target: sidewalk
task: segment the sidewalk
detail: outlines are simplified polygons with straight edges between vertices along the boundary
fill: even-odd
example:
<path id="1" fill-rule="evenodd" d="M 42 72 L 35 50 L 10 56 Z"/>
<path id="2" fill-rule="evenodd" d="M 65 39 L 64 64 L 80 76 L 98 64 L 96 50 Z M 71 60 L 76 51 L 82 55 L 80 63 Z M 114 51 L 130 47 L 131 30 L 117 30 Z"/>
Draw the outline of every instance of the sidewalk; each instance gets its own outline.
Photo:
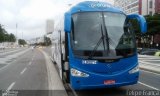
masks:
<path id="1" fill-rule="evenodd" d="M 159 64 L 160 60 L 160 57 L 152 56 L 142 55 L 137 56 L 139 57 L 139 65 L 140 69 L 149 71 L 160 74 L 160 62 Z M 143 60 L 144 57 L 146 60 Z M 158 62 L 153 62 L 153 61 L 157 61 Z M 150 62 L 151 60 L 152 62 L 153 63 Z M 149 61 L 149 62 L 148 63 L 148 61 Z"/>

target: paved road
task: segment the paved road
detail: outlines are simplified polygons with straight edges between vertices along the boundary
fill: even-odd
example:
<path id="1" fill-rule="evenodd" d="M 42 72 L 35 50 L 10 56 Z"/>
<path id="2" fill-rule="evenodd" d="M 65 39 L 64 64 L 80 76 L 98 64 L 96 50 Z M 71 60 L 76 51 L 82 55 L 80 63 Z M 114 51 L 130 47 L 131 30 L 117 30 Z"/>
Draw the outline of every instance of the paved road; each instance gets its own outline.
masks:
<path id="1" fill-rule="evenodd" d="M 51 92 L 53 96 L 66 96 L 66 94 L 61 87 L 57 87 L 57 81 L 60 81 L 59 77 L 58 77 L 56 72 L 52 72 L 49 71 L 53 71 L 55 71 L 54 67 L 54 66 L 47 64 L 52 62 L 49 62 L 49 57 L 47 60 L 46 58 L 46 53 L 50 56 L 51 51 L 50 48 L 40 49 L 36 49 L 33 51 L 27 48 L 22 50 L 18 49 L 6 52 L 6 54 L 0 54 L 0 60 L 0 65 L 4 65 L 0 67 L 0 90 L 7 90 L 5 89 L 12 90 L 20 90 L 19 93 L 24 94 L 19 96 L 49 96 Z M 128 89 L 129 90 L 142 90 L 140 91 L 147 90 L 160 90 L 160 74 L 155 73 L 142 70 L 141 69 L 140 74 L 139 83 L 134 85 L 127 86 L 118 88 L 100 89 L 96 90 L 76 91 L 76 95 L 79 96 L 114 96 L 118 94 L 118 96 L 125 96 Z M 146 57 L 144 57 L 139 60 L 145 61 Z M 48 86 L 52 84 L 54 86 Z M 60 88 L 57 91 L 56 88 Z M 50 77 L 49 74 L 48 71 L 50 73 Z M 28 95 L 28 93 L 32 94 Z M 156 58 L 151 59 L 152 60 Z M 49 88 L 52 87 L 51 89 Z M 52 90 L 53 89 L 54 89 L 56 90 Z"/>
<path id="2" fill-rule="evenodd" d="M 12 52 L 5 54 L 5 57 L 1 58 L 1 59 L 5 61 L 1 64 L 3 62 L 0 62 L 0 66 L 5 64 L 5 66 L 1 66 L 0 71 L 0 90 L 16 90 L 15 93 L 18 92 L 19 95 L 17 96 L 59 96 L 60 93 L 61 95 L 62 96 L 66 96 L 66 94 L 62 88 L 58 86 L 54 86 L 54 85 L 55 79 L 60 77 L 56 77 L 56 78 L 51 81 L 50 80 L 50 75 L 54 76 L 52 77 L 57 76 L 55 72 L 52 72 L 53 70 L 47 71 L 51 68 L 47 68 L 48 65 L 50 65 L 46 63 L 46 56 L 44 56 L 44 52 L 38 49 L 34 49 L 34 51 L 33 51 L 30 49 L 27 49 L 23 50 L 19 50 L 19 52 L 18 53 Z M 49 72 L 51 71 L 51 73 L 49 76 L 48 72 Z M 50 66 L 54 68 L 53 64 Z M 53 89 L 54 87 L 54 90 L 50 90 L 50 88 Z M 8 64 L 7 61 L 10 60 L 10 61 Z M 60 81 L 57 83 L 61 82 L 59 79 L 57 81 Z M 4 91 L 4 93 L 7 93 L 7 91 Z M 53 85 L 53 86 L 48 87 L 50 86 L 48 85 Z M 0 96 L 1 96 L 2 93 L 0 92 L 1 93 Z M 55 84 L 56 85 L 58 85 L 59 84 Z M 58 89 L 55 88 L 60 88 Z M 14 57 L 14 61 L 13 59 Z M 3 59 L 7 59 L 5 60 Z"/>
<path id="3" fill-rule="evenodd" d="M 160 66 L 160 57 L 154 56 L 140 55 L 139 54 L 139 58 L 140 62 L 151 63 L 153 65 L 155 65 Z"/>

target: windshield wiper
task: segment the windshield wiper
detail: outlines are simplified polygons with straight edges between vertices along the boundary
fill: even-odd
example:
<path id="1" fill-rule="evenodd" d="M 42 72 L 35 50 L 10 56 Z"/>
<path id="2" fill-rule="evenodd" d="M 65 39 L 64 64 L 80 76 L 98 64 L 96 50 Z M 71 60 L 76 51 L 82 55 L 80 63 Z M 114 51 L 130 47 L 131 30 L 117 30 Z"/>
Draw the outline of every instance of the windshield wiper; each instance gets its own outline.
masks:
<path id="1" fill-rule="evenodd" d="M 104 26 L 104 30 L 106 34 L 105 36 L 106 38 L 105 37 L 106 41 L 107 47 L 106 55 L 108 56 L 110 49 L 109 45 L 110 46 L 109 44 L 111 43 L 109 41 L 110 39 L 108 35 L 107 29 L 105 24 Z"/>
<path id="2" fill-rule="evenodd" d="M 109 43 L 109 39 L 110 41 L 108 34 L 106 24 L 105 25 L 104 13 L 102 11 L 102 13 L 103 19 L 102 17 L 104 27 L 105 37 L 107 46 L 107 50 L 105 51 L 106 55 L 107 57 L 108 55 L 110 50 Z"/>
<path id="3" fill-rule="evenodd" d="M 105 36 L 103 33 L 102 24 L 101 25 L 101 32 L 102 36 L 101 37 L 92 51 L 88 58 L 88 59 L 92 59 L 95 53 L 95 52 L 103 40 L 104 52 L 106 48 L 105 49 L 105 44 L 104 40 Z"/>

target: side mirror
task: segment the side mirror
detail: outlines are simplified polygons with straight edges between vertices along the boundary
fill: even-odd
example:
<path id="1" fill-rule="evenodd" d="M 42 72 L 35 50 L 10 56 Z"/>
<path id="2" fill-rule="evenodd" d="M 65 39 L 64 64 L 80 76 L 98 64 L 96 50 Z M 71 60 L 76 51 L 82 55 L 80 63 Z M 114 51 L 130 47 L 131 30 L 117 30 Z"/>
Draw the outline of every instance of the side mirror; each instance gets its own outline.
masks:
<path id="1" fill-rule="evenodd" d="M 65 13 L 64 20 L 64 31 L 69 33 L 70 31 L 71 33 L 71 14 L 69 13 Z"/>
<path id="2" fill-rule="evenodd" d="M 127 18 L 130 19 L 137 19 L 140 25 L 141 33 L 146 33 L 147 31 L 147 24 L 145 19 L 142 15 L 134 14 L 130 14 L 132 15 L 128 15 Z"/>

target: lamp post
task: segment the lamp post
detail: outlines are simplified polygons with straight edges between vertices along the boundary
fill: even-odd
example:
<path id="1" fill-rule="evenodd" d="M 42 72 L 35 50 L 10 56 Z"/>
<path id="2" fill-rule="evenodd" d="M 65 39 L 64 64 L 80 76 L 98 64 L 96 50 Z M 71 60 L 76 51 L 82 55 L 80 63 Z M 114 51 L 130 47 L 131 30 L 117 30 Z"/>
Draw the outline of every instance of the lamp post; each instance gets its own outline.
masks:
<path id="1" fill-rule="evenodd" d="M 4 25 L 0 25 L 2 26 L 2 32 L 4 33 L 3 38 L 3 50 L 4 48 L 5 44 L 4 46 L 5 38 L 5 34 L 4 29 Z"/>
<path id="2" fill-rule="evenodd" d="M 18 47 L 18 24 L 16 22 L 16 47 Z"/>

